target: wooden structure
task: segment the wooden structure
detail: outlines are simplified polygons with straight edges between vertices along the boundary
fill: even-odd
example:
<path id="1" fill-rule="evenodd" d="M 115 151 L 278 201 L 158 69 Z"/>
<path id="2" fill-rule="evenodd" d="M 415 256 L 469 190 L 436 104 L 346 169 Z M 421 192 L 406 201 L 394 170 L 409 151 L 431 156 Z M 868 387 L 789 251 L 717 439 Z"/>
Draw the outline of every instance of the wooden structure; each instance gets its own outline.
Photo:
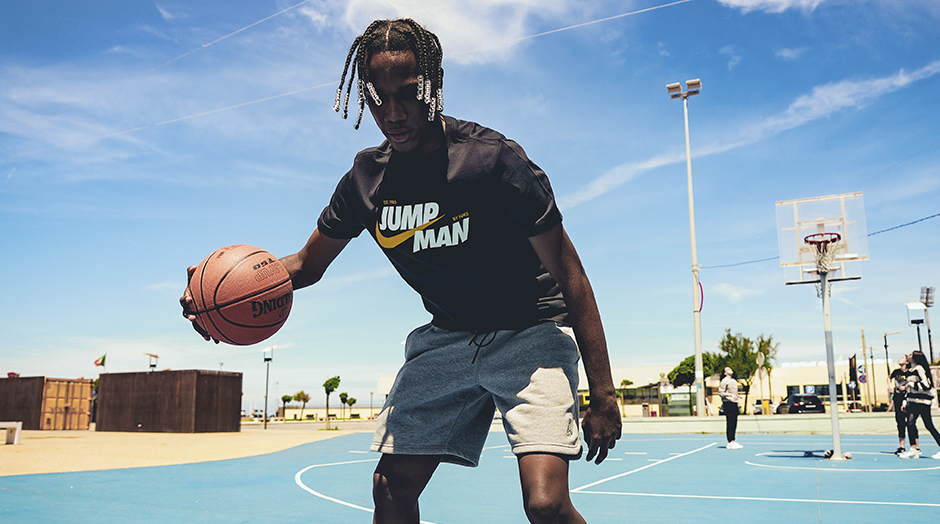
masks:
<path id="1" fill-rule="evenodd" d="M 22 430 L 86 430 L 90 428 L 91 411 L 93 399 L 93 381 L 89 379 L 61 379 L 41 377 L 13 377 L 0 379 L 0 421 L 22 421 Z"/>
<path id="2" fill-rule="evenodd" d="M 242 373 L 195 370 L 102 374 L 99 380 L 96 431 L 158 432 L 195 433 L 210 432 L 238 432 L 240 428 Z"/>

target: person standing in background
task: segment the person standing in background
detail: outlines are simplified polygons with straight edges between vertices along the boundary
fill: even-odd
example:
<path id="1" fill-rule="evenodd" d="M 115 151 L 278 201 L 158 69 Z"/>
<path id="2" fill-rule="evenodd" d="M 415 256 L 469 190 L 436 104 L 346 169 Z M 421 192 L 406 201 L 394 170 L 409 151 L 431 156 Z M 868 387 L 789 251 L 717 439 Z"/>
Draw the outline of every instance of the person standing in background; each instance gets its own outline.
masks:
<path id="1" fill-rule="evenodd" d="M 911 368 L 908 377 L 907 395 L 904 401 L 903 408 L 907 416 L 907 432 L 913 442 L 917 442 L 918 433 L 916 424 L 917 418 L 922 417 L 925 427 L 940 447 L 940 432 L 934 426 L 931 416 L 931 405 L 933 401 L 935 386 L 933 382 L 929 363 L 924 353 L 920 351 L 913 351 L 909 358 Z M 898 454 L 901 459 L 918 459 L 922 454 L 918 443 L 912 443 L 912 447 L 908 452 Z M 931 457 L 940 460 L 940 451 Z"/>
<path id="2" fill-rule="evenodd" d="M 889 392 L 892 396 L 892 406 L 894 410 L 899 439 L 899 447 L 894 454 L 900 454 L 905 452 L 905 437 L 907 422 L 907 415 L 902 408 L 906 395 L 908 385 L 909 365 L 909 360 L 907 355 L 903 355 L 898 360 L 899 367 L 892 372 L 889 378 Z M 911 448 L 919 447 L 916 436 L 911 434 Z"/>
<path id="3" fill-rule="evenodd" d="M 722 400 L 722 405 L 724 413 L 726 417 L 726 432 L 728 444 L 725 449 L 740 449 L 744 447 L 735 441 L 736 426 L 739 413 L 739 407 L 738 403 L 739 399 L 737 382 L 733 377 L 734 371 L 729 367 L 724 367 L 724 375 L 719 385 L 719 394 Z"/>

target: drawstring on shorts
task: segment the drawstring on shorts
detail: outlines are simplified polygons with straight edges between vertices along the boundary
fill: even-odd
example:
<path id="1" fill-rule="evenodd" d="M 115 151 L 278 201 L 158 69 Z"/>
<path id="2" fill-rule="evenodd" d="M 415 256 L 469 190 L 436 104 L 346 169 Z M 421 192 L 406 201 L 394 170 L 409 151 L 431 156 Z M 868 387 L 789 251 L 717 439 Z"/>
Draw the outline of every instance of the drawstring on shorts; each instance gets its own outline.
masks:
<path id="1" fill-rule="evenodd" d="M 491 331 L 487 332 L 474 332 L 468 345 L 476 345 L 477 349 L 470 364 L 474 364 L 477 357 L 480 351 L 480 349 L 492 343 L 495 339 L 497 335 L 497 331 Z M 480 340 L 476 339 L 481 336 Z"/>

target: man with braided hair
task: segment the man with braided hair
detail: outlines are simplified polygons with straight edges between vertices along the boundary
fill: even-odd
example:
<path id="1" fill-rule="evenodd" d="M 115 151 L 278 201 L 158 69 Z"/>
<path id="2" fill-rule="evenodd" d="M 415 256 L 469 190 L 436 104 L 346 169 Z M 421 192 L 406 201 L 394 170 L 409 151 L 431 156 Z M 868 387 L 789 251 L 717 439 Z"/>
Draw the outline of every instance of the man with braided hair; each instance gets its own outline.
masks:
<path id="1" fill-rule="evenodd" d="M 367 230 L 406 282 L 420 294 L 433 319 L 407 336 L 404 362 L 379 417 L 371 450 L 383 453 L 373 476 L 374 522 L 419 522 L 418 499 L 441 461 L 476 467 L 496 408 L 502 413 L 504 428 L 518 462 L 525 512 L 530 522 L 585 522 L 569 500 L 568 467 L 582 453 L 577 396 L 579 355 L 583 362 L 590 389 L 590 403 L 580 424 L 587 448 L 586 460 L 603 461 L 622 432 L 605 339 L 593 291 L 575 249 L 564 229 L 546 173 L 529 160 L 519 145 L 491 129 L 443 115 L 441 51 L 437 37 L 411 20 L 376 21 L 354 42 L 347 57 L 334 108 L 346 115 L 355 76 L 359 126 L 365 104 L 387 141 L 358 153 L 350 171 L 341 179 L 310 238 L 298 253 L 281 258 L 296 290 L 316 283 L 350 240 Z M 193 321 L 191 296 L 183 295 L 184 316 Z"/>

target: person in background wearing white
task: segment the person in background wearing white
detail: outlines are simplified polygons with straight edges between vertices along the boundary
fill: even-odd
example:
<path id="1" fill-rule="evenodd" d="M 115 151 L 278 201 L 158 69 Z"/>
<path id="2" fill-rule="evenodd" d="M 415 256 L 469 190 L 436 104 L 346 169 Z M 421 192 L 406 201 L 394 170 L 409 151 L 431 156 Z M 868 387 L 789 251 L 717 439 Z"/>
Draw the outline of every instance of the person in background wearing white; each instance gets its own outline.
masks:
<path id="1" fill-rule="evenodd" d="M 908 378 L 908 385 L 906 397 L 902 408 L 907 414 L 907 430 L 910 440 L 915 443 L 909 451 L 899 454 L 899 458 L 908 459 L 919 458 L 922 454 L 918 444 L 918 434 L 916 423 L 918 417 L 922 417 L 926 428 L 933 437 L 939 447 L 940 445 L 940 434 L 933 424 L 930 410 L 934 395 L 934 386 L 928 360 L 922 351 L 914 351 L 909 358 L 911 368 Z M 940 451 L 931 457 L 940 460 Z"/>
<path id="2" fill-rule="evenodd" d="M 729 367 L 724 367 L 724 375 L 719 386 L 719 394 L 722 400 L 722 405 L 724 413 L 726 417 L 726 432 L 728 444 L 725 449 L 740 449 L 744 447 L 735 441 L 735 435 L 739 410 L 738 402 L 739 400 L 737 381 L 733 378 L 733 370 Z"/>

